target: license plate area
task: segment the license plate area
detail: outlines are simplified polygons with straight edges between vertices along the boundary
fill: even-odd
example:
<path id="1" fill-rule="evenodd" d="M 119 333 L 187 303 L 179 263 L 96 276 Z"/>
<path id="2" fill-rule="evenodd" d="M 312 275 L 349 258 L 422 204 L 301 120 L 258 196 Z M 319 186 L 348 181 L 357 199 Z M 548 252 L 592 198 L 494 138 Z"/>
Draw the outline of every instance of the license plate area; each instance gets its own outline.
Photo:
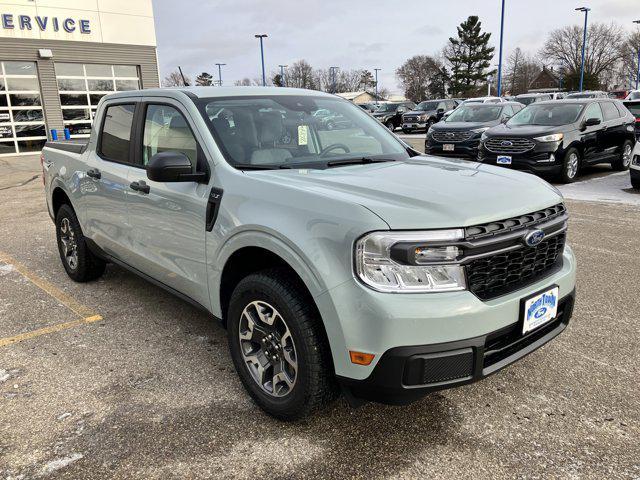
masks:
<path id="1" fill-rule="evenodd" d="M 504 165 L 511 165 L 512 163 L 512 157 L 510 156 L 506 156 L 502 155 L 497 157 L 497 164 Z"/>
<path id="2" fill-rule="evenodd" d="M 523 300 L 522 305 L 522 335 L 525 335 L 547 324 L 557 318 L 559 295 L 559 286 L 553 286 L 534 295 Z"/>
<path id="3" fill-rule="evenodd" d="M 455 149 L 455 145 L 453 144 L 444 144 L 443 147 L 443 151 L 454 151 Z"/>

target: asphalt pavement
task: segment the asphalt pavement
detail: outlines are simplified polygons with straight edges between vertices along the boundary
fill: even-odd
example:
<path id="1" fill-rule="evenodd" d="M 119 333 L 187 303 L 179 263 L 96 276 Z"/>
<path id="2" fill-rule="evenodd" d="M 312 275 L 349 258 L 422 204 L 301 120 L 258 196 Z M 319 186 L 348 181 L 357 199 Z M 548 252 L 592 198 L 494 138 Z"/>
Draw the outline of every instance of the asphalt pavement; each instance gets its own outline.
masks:
<path id="1" fill-rule="evenodd" d="M 76 284 L 66 276 L 57 253 L 53 225 L 46 211 L 37 158 L 15 161 L 0 160 L 0 464 L 0 478 L 257 478 L 370 479 L 461 478 L 547 478 L 640 479 L 640 259 L 640 211 L 636 194 L 624 191 L 623 178 L 604 169 L 590 173 L 584 182 L 564 188 L 571 217 L 569 239 L 578 257 L 578 296 L 573 321 L 560 337 L 516 364 L 479 383 L 434 394 L 406 408 L 369 404 L 353 410 L 342 399 L 306 422 L 283 424 L 262 413 L 242 390 L 227 352 L 225 331 L 207 315 L 118 267 L 109 266 L 103 278 L 88 284 Z"/>

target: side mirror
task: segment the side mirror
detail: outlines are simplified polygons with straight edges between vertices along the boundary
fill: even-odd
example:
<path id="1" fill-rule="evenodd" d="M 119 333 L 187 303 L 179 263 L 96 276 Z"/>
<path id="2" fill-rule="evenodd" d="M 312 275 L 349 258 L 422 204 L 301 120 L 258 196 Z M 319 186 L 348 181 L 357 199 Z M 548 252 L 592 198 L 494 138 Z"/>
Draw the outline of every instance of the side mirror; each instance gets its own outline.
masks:
<path id="1" fill-rule="evenodd" d="M 509 121 L 507 120 L 510 120 L 511 116 L 504 116 L 501 121 L 501 123 L 505 123 Z"/>
<path id="2" fill-rule="evenodd" d="M 150 160 L 147 166 L 147 176 L 149 180 L 160 182 L 174 182 L 199 181 L 202 175 L 206 174 L 193 173 L 193 168 L 190 160 L 183 152 L 167 151 L 154 155 Z"/>
<path id="3" fill-rule="evenodd" d="M 437 112 L 438 114 L 442 114 L 444 113 L 444 109 L 440 108 L 438 110 L 437 108 Z"/>
<path id="4" fill-rule="evenodd" d="M 584 125 L 586 127 L 592 126 L 596 126 L 601 124 L 601 120 L 598 118 L 593 117 L 585 120 Z"/>

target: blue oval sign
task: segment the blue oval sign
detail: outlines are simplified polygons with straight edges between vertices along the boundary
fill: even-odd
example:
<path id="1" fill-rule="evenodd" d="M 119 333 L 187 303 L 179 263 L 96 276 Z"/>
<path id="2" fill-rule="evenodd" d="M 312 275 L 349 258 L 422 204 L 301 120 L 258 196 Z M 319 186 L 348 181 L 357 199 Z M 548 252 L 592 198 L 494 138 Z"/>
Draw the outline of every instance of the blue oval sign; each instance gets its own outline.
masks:
<path id="1" fill-rule="evenodd" d="M 544 231 L 539 229 L 528 232 L 523 239 L 525 244 L 530 247 L 534 247 L 541 243 L 545 239 L 545 235 Z"/>

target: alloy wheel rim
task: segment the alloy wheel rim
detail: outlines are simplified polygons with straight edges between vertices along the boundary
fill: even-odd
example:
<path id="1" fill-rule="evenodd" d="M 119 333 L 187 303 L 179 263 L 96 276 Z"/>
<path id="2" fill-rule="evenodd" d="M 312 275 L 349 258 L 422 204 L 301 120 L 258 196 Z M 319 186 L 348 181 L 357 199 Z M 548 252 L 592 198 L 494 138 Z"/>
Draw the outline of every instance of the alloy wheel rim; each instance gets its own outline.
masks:
<path id="1" fill-rule="evenodd" d="M 62 219 L 60 227 L 60 240 L 62 245 L 63 253 L 66 262 L 69 267 L 74 270 L 77 268 L 78 262 L 77 241 L 75 233 L 70 223 L 69 219 L 65 217 Z"/>
<path id="2" fill-rule="evenodd" d="M 284 397 L 292 391 L 297 381 L 298 364 L 296 348 L 288 326 L 281 314 L 269 303 L 262 301 L 253 301 L 246 306 L 241 315 L 238 332 L 240 351 L 244 362 L 253 379 L 266 394 L 275 397 Z"/>
<path id="3" fill-rule="evenodd" d="M 626 167 L 630 165 L 632 156 L 632 150 L 631 145 L 627 144 L 624 149 L 622 158 L 624 167 Z"/>
<path id="4" fill-rule="evenodd" d="M 578 159 L 577 154 L 573 153 L 569 156 L 569 158 L 567 164 L 567 176 L 570 178 L 574 178 L 577 173 L 578 167 Z"/>

